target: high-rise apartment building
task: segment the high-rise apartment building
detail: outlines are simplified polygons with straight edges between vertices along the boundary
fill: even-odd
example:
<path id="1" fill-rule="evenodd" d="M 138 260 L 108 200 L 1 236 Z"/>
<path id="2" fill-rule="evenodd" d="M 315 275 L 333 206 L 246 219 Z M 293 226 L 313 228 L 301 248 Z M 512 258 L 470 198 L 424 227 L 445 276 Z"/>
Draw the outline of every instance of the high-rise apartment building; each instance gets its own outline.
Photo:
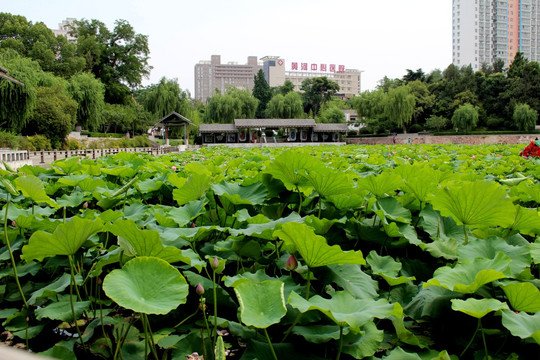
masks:
<path id="1" fill-rule="evenodd" d="M 522 52 L 526 58 L 532 61 L 540 61 L 540 39 L 539 35 L 540 13 L 540 0 L 453 0 L 453 64 L 460 66 L 472 65 L 473 70 L 478 70 L 483 63 L 492 64 L 498 59 L 503 59 L 508 66 L 518 51 Z"/>
<path id="2" fill-rule="evenodd" d="M 281 86 L 288 80 L 292 82 L 294 86 L 294 91 L 299 91 L 303 81 L 308 78 L 321 77 L 326 77 L 339 85 L 340 89 L 336 96 L 344 99 L 348 99 L 361 93 L 361 75 L 362 71 L 354 69 L 347 69 L 344 65 L 297 62 L 291 62 L 289 70 L 287 69 L 285 60 L 277 56 L 267 56 L 262 58 L 265 77 L 268 83 L 272 87 Z"/>
<path id="3" fill-rule="evenodd" d="M 68 41 L 73 43 L 77 41 L 77 39 L 68 33 L 74 28 L 76 28 L 76 24 L 74 23 L 78 20 L 75 18 L 67 18 L 58 24 L 59 29 L 52 29 L 52 30 L 55 35 L 55 36 L 62 35 L 67 38 Z"/>
<path id="4" fill-rule="evenodd" d="M 212 55 L 210 61 L 201 61 L 195 65 L 195 99 L 206 102 L 208 98 L 212 96 L 216 89 L 223 93 L 231 86 L 245 89 L 251 92 L 254 85 L 254 78 L 260 68 L 263 68 L 259 64 L 256 56 L 249 56 L 247 64 L 241 65 L 234 62 L 229 62 L 226 64 L 221 64 L 221 55 Z"/>

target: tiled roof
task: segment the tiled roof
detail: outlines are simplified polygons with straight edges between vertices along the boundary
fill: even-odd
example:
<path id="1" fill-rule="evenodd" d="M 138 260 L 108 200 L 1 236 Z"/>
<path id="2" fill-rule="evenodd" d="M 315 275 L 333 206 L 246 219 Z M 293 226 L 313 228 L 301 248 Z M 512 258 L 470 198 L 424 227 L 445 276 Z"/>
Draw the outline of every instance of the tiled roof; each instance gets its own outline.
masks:
<path id="1" fill-rule="evenodd" d="M 312 119 L 235 119 L 234 121 L 236 128 L 290 128 L 313 127 L 316 125 L 315 121 Z"/>
<path id="2" fill-rule="evenodd" d="M 238 130 L 235 126 L 234 124 L 200 124 L 199 127 L 199 133 L 222 133 L 220 132 L 227 133 L 234 133 L 238 132 Z"/>
<path id="3" fill-rule="evenodd" d="M 171 113 L 162 118 L 159 122 L 154 125 L 156 127 L 160 127 L 164 125 L 171 126 L 179 126 L 183 125 L 187 123 L 189 125 L 195 125 L 191 121 L 182 115 L 176 112 L 171 112 Z"/>
<path id="4" fill-rule="evenodd" d="M 319 123 L 318 125 L 317 123 L 313 130 L 315 132 L 345 132 L 349 129 L 348 128 L 347 124 L 343 123 Z"/>

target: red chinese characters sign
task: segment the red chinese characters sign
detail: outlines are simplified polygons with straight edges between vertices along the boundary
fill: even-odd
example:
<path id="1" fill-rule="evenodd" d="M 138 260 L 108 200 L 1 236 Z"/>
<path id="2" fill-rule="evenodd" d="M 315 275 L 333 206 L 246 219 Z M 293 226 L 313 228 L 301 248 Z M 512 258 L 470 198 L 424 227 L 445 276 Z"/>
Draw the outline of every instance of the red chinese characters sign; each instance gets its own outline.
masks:
<path id="1" fill-rule="evenodd" d="M 312 63 L 308 68 L 308 63 L 305 63 L 291 62 L 291 70 L 295 70 L 308 71 L 308 69 L 312 71 L 329 72 L 336 72 L 341 73 L 345 72 L 345 66 L 343 65 L 327 64 L 316 64 Z"/>

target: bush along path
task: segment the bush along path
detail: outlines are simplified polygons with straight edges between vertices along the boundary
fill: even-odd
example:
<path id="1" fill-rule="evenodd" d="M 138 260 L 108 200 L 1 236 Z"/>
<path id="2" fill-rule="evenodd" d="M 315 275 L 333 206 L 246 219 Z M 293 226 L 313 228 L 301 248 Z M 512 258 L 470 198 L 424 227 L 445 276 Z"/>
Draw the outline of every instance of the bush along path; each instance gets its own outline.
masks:
<path id="1" fill-rule="evenodd" d="M 56 161 L 47 169 L 27 165 L 14 171 L 0 170 L 1 237 L 0 260 L 1 342 L 60 359 L 414 359 L 538 359 L 540 347 L 540 210 L 540 160 L 519 158 L 519 146 L 396 146 L 306 147 L 284 152 L 279 149 L 229 149 L 224 147 L 161 156 L 127 153 L 91 160 L 74 157 Z"/>

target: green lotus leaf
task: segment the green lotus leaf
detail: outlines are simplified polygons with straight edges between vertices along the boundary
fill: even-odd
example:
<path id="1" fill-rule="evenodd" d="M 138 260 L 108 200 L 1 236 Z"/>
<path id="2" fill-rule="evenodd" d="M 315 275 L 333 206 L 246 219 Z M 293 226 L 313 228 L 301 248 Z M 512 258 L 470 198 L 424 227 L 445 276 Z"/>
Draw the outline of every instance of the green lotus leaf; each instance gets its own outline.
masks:
<path id="1" fill-rule="evenodd" d="M 65 185 L 74 187 L 77 186 L 83 181 L 89 178 L 91 178 L 91 176 L 87 174 L 80 174 L 78 175 L 70 175 L 64 176 L 58 179 L 57 182 Z"/>
<path id="2" fill-rule="evenodd" d="M 340 327 L 336 325 L 311 325 L 309 326 L 295 326 L 292 331 L 292 333 L 303 337 L 309 342 L 319 344 L 328 342 L 332 340 L 338 340 L 340 336 Z"/>
<path id="3" fill-rule="evenodd" d="M 379 349 L 384 338 L 384 332 L 376 327 L 375 323 L 369 322 L 361 328 L 359 333 L 350 332 L 349 334 L 345 334 L 343 341 L 343 352 L 352 356 L 356 359 L 362 359 L 374 355 Z"/>
<path id="4" fill-rule="evenodd" d="M 439 210 L 443 216 L 450 216 L 455 220 L 458 225 L 464 224 L 473 227 L 488 227 L 492 226 L 509 227 L 514 221 L 514 215 L 515 211 L 512 202 L 502 187 L 496 183 L 484 181 L 479 181 L 475 182 L 462 182 L 449 184 L 438 192 L 431 199 L 434 210 Z"/>
<path id="5" fill-rule="evenodd" d="M 407 223 L 407 224 L 411 222 L 411 215 L 410 211 L 402 206 L 400 202 L 396 199 L 391 197 L 380 199 L 374 204 L 374 211 L 379 217 L 381 219 L 385 218 L 402 223 Z"/>
<path id="6" fill-rule="evenodd" d="M 514 222 L 511 226 L 511 228 L 518 231 L 522 234 L 533 236 L 540 234 L 540 214 L 537 209 L 529 209 L 516 205 L 516 214 Z"/>
<path id="7" fill-rule="evenodd" d="M 353 192 L 342 194 L 329 196 L 328 199 L 330 201 L 334 204 L 337 209 L 342 210 L 347 210 L 356 209 L 360 208 L 364 206 L 366 201 L 364 196 L 368 194 L 367 190 L 361 193 L 356 190 Z"/>
<path id="8" fill-rule="evenodd" d="M 336 264 L 340 265 L 345 264 L 365 264 L 365 260 L 362 255 L 361 251 L 344 251 L 337 245 L 329 246 L 324 237 L 316 235 L 311 227 L 304 224 L 294 223 L 285 223 L 281 229 L 274 232 L 274 236 L 278 237 L 284 241 L 286 246 L 296 249 L 310 268 Z"/>
<path id="9" fill-rule="evenodd" d="M 535 342 L 540 345 L 540 312 L 536 312 L 533 316 L 523 312 L 517 313 L 507 310 L 502 312 L 502 322 L 503 326 L 507 328 L 513 336 L 517 336 L 523 339 L 530 338 L 534 339 Z"/>
<path id="10" fill-rule="evenodd" d="M 436 239 L 449 240 L 453 240 L 459 243 L 463 243 L 465 241 L 465 237 L 462 227 L 457 225 L 452 217 L 441 216 L 439 212 L 433 209 L 430 203 L 421 211 L 420 215 L 423 219 L 423 224 L 421 225 L 426 232 L 430 234 L 431 238 Z"/>
<path id="11" fill-rule="evenodd" d="M 39 308 L 35 310 L 37 320 L 41 320 L 44 318 L 48 318 L 54 320 L 59 320 L 67 322 L 74 322 L 73 315 L 71 306 L 71 302 L 69 301 L 54 302 L 44 307 Z M 76 301 L 72 304 L 75 310 L 75 314 L 77 319 L 89 308 L 91 301 Z"/>
<path id="12" fill-rule="evenodd" d="M 473 260 L 467 260 L 462 263 L 457 265 L 453 268 L 448 266 L 438 268 L 434 273 L 434 277 L 422 285 L 425 287 L 430 286 L 439 286 L 456 292 L 465 293 L 474 293 L 482 286 L 496 280 L 505 278 L 511 275 L 510 267 L 511 259 L 499 251 L 494 259 L 477 258 Z"/>
<path id="13" fill-rule="evenodd" d="M 26 263 L 20 263 L 16 266 L 17 272 L 18 277 L 22 277 L 28 274 L 35 276 L 39 271 L 42 267 L 41 263 L 33 262 Z M 4 267 L 6 268 L 0 269 L 0 280 L 8 276 L 14 276 L 13 268 L 9 267 Z"/>
<path id="14" fill-rule="evenodd" d="M 331 280 L 355 297 L 360 299 L 365 298 L 369 298 L 373 299 L 378 297 L 378 285 L 377 281 L 373 280 L 372 277 L 364 273 L 361 269 L 360 265 L 350 264 L 345 264 L 341 265 L 329 265 L 328 267 L 331 273 L 330 278 Z"/>
<path id="15" fill-rule="evenodd" d="M 478 299 L 470 298 L 466 300 L 456 299 L 451 300 L 453 310 L 462 312 L 476 318 L 481 318 L 488 314 L 488 313 L 505 309 L 509 309 L 508 308 L 507 304 L 495 299 Z"/>
<path id="16" fill-rule="evenodd" d="M 101 168 L 101 172 L 104 174 L 115 176 L 117 177 L 132 178 L 136 175 L 137 172 L 138 171 L 130 166 L 116 166 L 114 167 Z"/>
<path id="17" fill-rule="evenodd" d="M 402 264 L 396 261 L 390 256 L 379 256 L 375 251 L 371 251 L 367 257 L 366 260 L 372 270 L 372 274 L 379 275 L 385 279 L 390 286 L 394 286 L 411 281 L 417 279 L 414 277 L 398 276 L 399 273 L 402 267 Z"/>
<path id="18" fill-rule="evenodd" d="M 307 171 L 306 177 L 309 183 L 321 197 L 326 198 L 333 196 L 350 193 L 353 192 L 353 187 L 350 178 L 345 174 L 332 168 L 320 166 L 315 169 Z"/>
<path id="19" fill-rule="evenodd" d="M 404 184 L 403 191 L 411 194 L 420 201 L 425 203 L 430 195 L 436 191 L 441 172 L 426 166 L 419 165 L 416 162 L 413 166 L 408 164 L 396 168 L 396 172 L 401 176 Z"/>
<path id="20" fill-rule="evenodd" d="M 99 218 L 90 220 L 77 217 L 73 217 L 71 220 L 57 226 L 53 234 L 48 233 L 41 231 L 37 231 L 33 233 L 29 240 L 29 244 L 22 248 L 22 258 L 27 261 L 36 260 L 41 261 L 46 257 L 52 257 L 58 255 L 74 255 L 87 239 L 92 235 L 103 230 L 103 224 Z"/>
<path id="21" fill-rule="evenodd" d="M 427 250 L 433 257 L 441 257 L 450 260 L 456 260 L 458 257 L 458 249 L 462 243 L 456 240 L 452 239 L 447 239 L 445 240 L 441 239 L 437 239 L 432 242 L 427 244 L 420 244 L 420 246 L 423 250 Z"/>
<path id="22" fill-rule="evenodd" d="M 163 185 L 166 180 L 165 174 L 161 176 L 154 178 L 143 180 L 145 181 L 140 181 L 134 186 L 137 187 L 141 193 L 146 194 L 156 191 L 158 191 Z"/>
<path id="23" fill-rule="evenodd" d="M 519 195 L 520 200 L 524 202 L 533 201 L 540 205 L 540 183 L 530 184 L 523 182 L 516 186 L 511 188 L 511 193 Z"/>
<path id="24" fill-rule="evenodd" d="M 375 317 L 381 319 L 390 317 L 394 307 L 384 299 L 377 300 L 367 299 L 358 299 L 343 291 L 339 291 L 334 293 L 331 299 L 327 299 L 316 295 L 307 300 L 294 292 L 289 295 L 288 303 L 294 308 L 298 309 L 302 313 L 312 310 L 318 310 L 330 318 L 338 325 L 342 327 L 350 326 L 352 331 L 359 332 L 361 327 L 372 321 Z"/>
<path id="25" fill-rule="evenodd" d="M 386 171 L 378 175 L 371 175 L 361 178 L 357 180 L 357 184 L 358 188 L 367 190 L 373 194 L 378 198 L 381 198 L 389 196 L 395 193 L 395 191 L 401 187 L 402 183 L 399 177 L 395 175 L 392 171 Z"/>
<path id="26" fill-rule="evenodd" d="M 290 150 L 283 153 L 279 156 L 266 168 L 265 172 L 270 174 L 275 178 L 281 180 L 288 190 L 296 190 L 297 187 L 301 188 L 308 184 L 308 180 L 306 176 L 307 171 L 310 171 L 316 168 L 319 164 L 316 159 L 309 155 L 295 150 Z"/>
<path id="27" fill-rule="evenodd" d="M 206 202 L 205 200 L 195 200 L 191 201 L 179 208 L 174 208 L 168 212 L 168 216 L 172 217 L 172 220 L 180 226 L 184 226 L 189 223 L 198 216 L 202 214 L 204 206 Z"/>
<path id="28" fill-rule="evenodd" d="M 326 234 L 335 223 L 338 223 L 345 224 L 347 220 L 346 216 L 340 219 L 329 219 L 323 218 L 319 219 L 318 217 L 311 215 L 304 217 L 304 223 L 309 226 L 313 228 L 316 234 L 321 235 Z"/>
<path id="29" fill-rule="evenodd" d="M 134 221 L 120 219 L 105 228 L 118 237 L 118 241 L 119 245 L 128 256 L 148 256 L 160 258 L 170 263 L 181 261 L 187 264 L 191 263 L 190 259 L 183 255 L 182 250 L 172 246 L 164 246 L 160 239 L 160 235 L 158 231 L 152 230 L 140 230 Z"/>
<path id="30" fill-rule="evenodd" d="M 84 199 L 84 194 L 79 191 L 75 191 L 77 192 L 73 192 L 69 195 L 65 194 L 60 198 L 56 200 L 56 202 L 59 206 L 66 207 L 77 207 L 83 203 Z"/>
<path id="31" fill-rule="evenodd" d="M 499 252 L 503 253 L 511 259 L 510 267 L 513 275 L 519 275 L 524 270 L 530 266 L 531 260 L 528 247 L 524 246 L 513 246 L 508 244 L 504 239 L 496 237 L 491 237 L 486 239 L 473 239 L 466 245 L 461 246 L 458 250 L 458 256 L 460 260 L 469 260 L 473 261 L 476 258 L 481 258 L 494 259 Z"/>
<path id="32" fill-rule="evenodd" d="M 37 203 L 44 203 L 52 207 L 59 207 L 45 192 L 43 182 L 37 177 L 33 175 L 29 175 L 27 176 L 20 176 L 14 180 L 17 190 L 20 190 L 25 197 L 30 198 Z"/>
<path id="33" fill-rule="evenodd" d="M 400 347 L 399 346 L 395 348 L 389 353 L 389 355 L 382 358 L 384 360 L 422 360 L 422 359 L 418 354 L 414 353 L 409 353 L 405 351 Z"/>
<path id="34" fill-rule="evenodd" d="M 33 292 L 31 296 L 28 300 L 28 304 L 34 305 L 38 299 L 43 298 L 51 297 L 56 295 L 64 291 L 69 285 L 71 281 L 71 277 L 69 273 L 65 273 L 54 281 L 46 286 L 40 289 Z M 82 283 L 82 278 L 78 273 L 76 276 L 76 283 Z"/>
<path id="35" fill-rule="evenodd" d="M 534 264 L 540 264 L 540 243 L 531 243 L 529 246 L 531 257 L 533 261 Z"/>
<path id="36" fill-rule="evenodd" d="M 540 312 L 540 290 L 536 286 L 531 283 L 525 282 L 512 282 L 502 286 L 503 289 L 512 307 L 516 311 L 522 311 L 532 313 Z"/>
<path id="37" fill-rule="evenodd" d="M 399 302 L 395 302 L 394 305 L 394 309 L 391 318 L 392 323 L 396 331 L 396 334 L 399 340 L 404 343 L 422 348 L 427 348 L 433 344 L 432 340 L 426 337 L 414 334 L 413 332 L 406 328 L 404 320 L 405 315 L 404 314 L 403 309 Z"/>
<path id="38" fill-rule="evenodd" d="M 13 335 L 21 339 L 32 339 L 41 334 L 42 331 L 45 325 L 37 325 L 35 326 L 31 326 L 27 328 L 29 329 L 24 329 L 17 331 L 13 332 Z"/>
<path id="39" fill-rule="evenodd" d="M 111 272 L 104 278 L 103 285 L 103 289 L 107 296 L 124 308 L 138 312 L 148 314 L 166 314 L 180 305 L 186 302 L 186 298 L 188 294 L 188 286 L 185 279 L 178 270 L 165 261 L 159 258 L 142 256 L 132 259 L 125 264 L 122 269 L 116 269 Z"/>
<path id="40" fill-rule="evenodd" d="M 173 198 L 180 206 L 186 204 L 191 201 L 195 200 L 199 200 L 206 192 L 210 187 L 210 183 L 211 179 L 209 175 L 205 173 L 201 173 L 195 172 L 190 175 L 185 183 L 181 188 L 173 190 Z"/>
<path id="41" fill-rule="evenodd" d="M 274 221 L 270 221 L 269 219 L 265 218 L 266 222 L 262 223 L 251 223 L 244 229 L 229 229 L 229 233 L 234 236 L 246 235 L 247 236 L 252 236 L 268 240 L 272 240 L 276 238 L 275 230 L 280 228 L 284 224 L 291 222 L 297 222 L 299 223 L 304 221 L 301 216 L 296 213 L 292 213 L 288 216 L 279 219 Z"/>
<path id="42" fill-rule="evenodd" d="M 240 316 L 242 323 L 248 326 L 253 326 L 257 328 L 266 328 L 273 324 L 278 323 L 287 311 L 284 296 L 284 283 L 277 280 L 267 280 L 260 282 L 247 279 L 241 279 L 234 282 L 233 287 L 238 299 L 240 306 Z"/>
<path id="43" fill-rule="evenodd" d="M 224 181 L 218 184 L 213 184 L 211 187 L 215 194 L 228 200 L 235 205 L 240 205 L 244 204 L 253 205 L 259 205 L 264 203 L 268 192 L 262 183 L 257 183 L 247 186 L 243 186 L 237 183 L 232 183 Z"/>

